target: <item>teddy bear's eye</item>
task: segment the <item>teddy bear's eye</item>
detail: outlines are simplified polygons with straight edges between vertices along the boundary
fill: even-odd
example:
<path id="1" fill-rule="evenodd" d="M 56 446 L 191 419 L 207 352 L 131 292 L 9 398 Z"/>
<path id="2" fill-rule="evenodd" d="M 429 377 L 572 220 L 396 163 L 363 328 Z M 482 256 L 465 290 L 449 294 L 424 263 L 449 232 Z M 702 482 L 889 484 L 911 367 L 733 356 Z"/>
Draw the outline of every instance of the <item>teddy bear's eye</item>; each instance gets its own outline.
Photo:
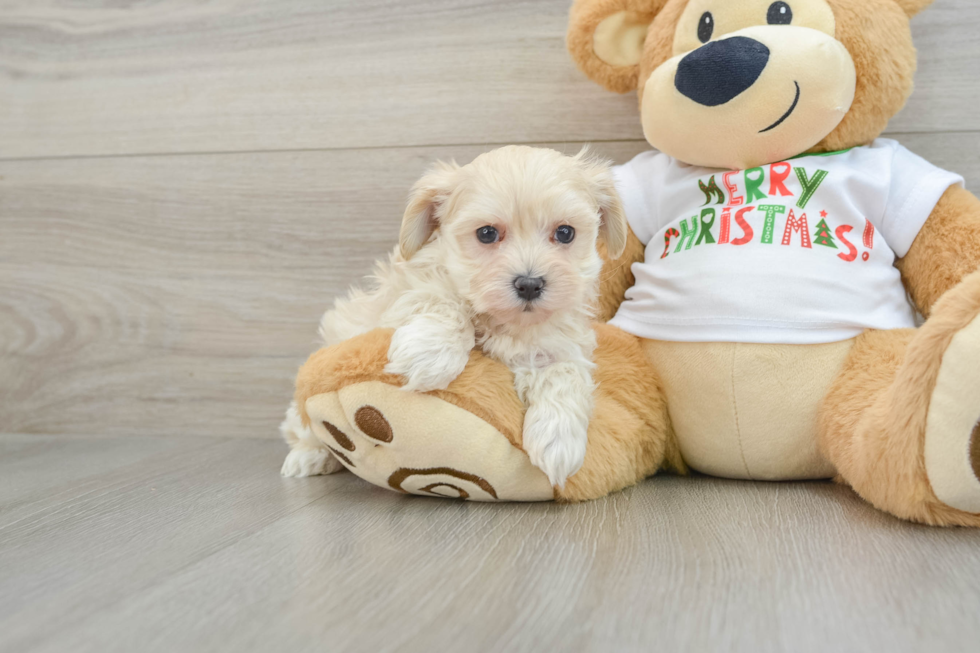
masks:
<path id="1" fill-rule="evenodd" d="M 714 27 L 714 22 L 713 15 L 709 12 L 705 12 L 701 17 L 698 24 L 698 38 L 703 43 L 707 43 L 710 39 L 713 33 Z"/>
<path id="2" fill-rule="evenodd" d="M 767 21 L 769 25 L 786 25 L 791 24 L 793 15 L 792 10 L 786 2 L 779 1 L 771 4 L 768 10 Z"/>

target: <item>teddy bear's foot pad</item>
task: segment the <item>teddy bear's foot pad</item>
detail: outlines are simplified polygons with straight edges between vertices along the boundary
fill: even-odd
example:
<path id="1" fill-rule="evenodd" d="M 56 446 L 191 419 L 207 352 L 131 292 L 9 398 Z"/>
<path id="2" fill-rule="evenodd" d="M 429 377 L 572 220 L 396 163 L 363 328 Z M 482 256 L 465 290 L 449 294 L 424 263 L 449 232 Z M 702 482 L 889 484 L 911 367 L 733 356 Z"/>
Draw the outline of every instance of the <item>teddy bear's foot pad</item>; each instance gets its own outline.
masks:
<path id="1" fill-rule="evenodd" d="M 554 499 L 554 492 L 545 474 L 532 465 L 526 455 L 490 424 L 469 412 L 434 396 L 409 392 L 379 381 L 369 381 L 348 386 L 337 391 L 312 396 L 305 403 L 313 432 L 351 472 L 378 486 L 404 493 L 482 501 L 543 501 Z"/>
<path id="2" fill-rule="evenodd" d="M 971 465 L 975 476 L 980 480 L 980 423 L 974 429 L 971 438 L 970 455 Z"/>
<path id="3" fill-rule="evenodd" d="M 980 318 L 979 316 L 954 336 L 944 354 L 928 410 L 925 439 L 925 465 L 930 484 L 937 498 L 948 506 L 970 513 L 980 513 L 980 407 L 980 368 L 976 365 L 980 358 Z"/>

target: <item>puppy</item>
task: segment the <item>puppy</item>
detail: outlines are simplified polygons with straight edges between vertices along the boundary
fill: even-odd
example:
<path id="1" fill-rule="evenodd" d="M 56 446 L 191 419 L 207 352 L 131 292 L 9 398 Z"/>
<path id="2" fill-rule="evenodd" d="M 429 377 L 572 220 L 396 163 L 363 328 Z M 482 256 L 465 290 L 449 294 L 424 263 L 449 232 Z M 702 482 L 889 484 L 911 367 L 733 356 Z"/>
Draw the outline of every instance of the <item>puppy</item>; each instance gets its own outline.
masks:
<path id="1" fill-rule="evenodd" d="M 380 327 L 395 328 L 385 371 L 405 377 L 405 389 L 422 392 L 445 388 L 462 372 L 475 345 L 513 370 L 517 393 L 526 406 L 522 444 L 531 461 L 559 487 L 582 466 L 586 451 L 587 429 L 593 405 L 592 355 L 596 340 L 590 324 L 602 263 L 596 242 L 603 238 L 610 258 L 618 258 L 626 246 L 627 224 L 608 166 L 582 152 L 572 158 L 548 149 L 509 145 L 482 155 L 466 166 L 439 163 L 414 186 L 402 224 L 399 242 L 387 264 L 379 264 L 371 291 L 354 290 L 323 316 L 319 332 L 327 346 Z M 298 476 L 335 471 L 343 468 L 301 423 L 294 404 L 280 430 L 292 449 L 283 466 L 282 475 Z"/>

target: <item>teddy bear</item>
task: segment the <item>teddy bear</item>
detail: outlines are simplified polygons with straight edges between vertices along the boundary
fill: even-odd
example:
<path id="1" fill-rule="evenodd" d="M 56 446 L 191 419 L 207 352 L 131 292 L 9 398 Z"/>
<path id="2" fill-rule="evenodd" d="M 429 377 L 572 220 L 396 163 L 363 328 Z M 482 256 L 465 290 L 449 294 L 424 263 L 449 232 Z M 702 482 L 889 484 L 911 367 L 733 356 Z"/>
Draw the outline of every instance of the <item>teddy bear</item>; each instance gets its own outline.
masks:
<path id="1" fill-rule="evenodd" d="M 393 491 L 483 501 L 588 501 L 622 489 L 661 471 L 753 480 L 837 479 L 879 509 L 904 519 L 934 525 L 980 526 L 980 201 L 964 189 L 962 177 L 933 166 L 894 141 L 878 137 L 911 94 L 916 58 L 908 21 L 932 0 L 575 0 L 566 41 L 576 64 L 590 79 L 615 92 L 637 92 L 644 135 L 654 149 L 615 169 L 616 184 L 630 227 L 625 254 L 605 263 L 596 314 L 595 401 L 584 464 L 563 487 L 553 487 L 521 450 L 522 407 L 509 370 L 474 350 L 465 371 L 446 389 L 421 394 L 402 390 L 403 379 L 384 372 L 391 331 L 377 330 L 314 353 L 298 373 L 295 397 L 300 418 L 332 452 L 343 468 Z M 438 202 L 438 194 L 411 200 Z"/>

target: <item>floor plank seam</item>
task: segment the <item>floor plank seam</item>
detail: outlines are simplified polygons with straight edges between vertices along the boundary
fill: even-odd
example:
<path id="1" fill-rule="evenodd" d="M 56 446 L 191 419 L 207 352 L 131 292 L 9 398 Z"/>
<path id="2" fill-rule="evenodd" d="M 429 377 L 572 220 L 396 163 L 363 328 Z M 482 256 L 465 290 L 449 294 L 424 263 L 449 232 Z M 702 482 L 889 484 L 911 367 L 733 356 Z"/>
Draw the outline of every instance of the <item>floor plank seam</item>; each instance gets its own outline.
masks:
<path id="1" fill-rule="evenodd" d="M 480 147 L 489 148 L 510 145 L 535 145 L 546 142 L 573 145 L 631 143 L 646 142 L 642 135 L 635 138 L 569 140 L 565 141 L 551 139 L 519 140 L 495 142 L 490 141 L 447 143 L 396 144 L 349 147 L 293 148 L 199 151 L 159 152 L 140 152 L 116 154 L 79 154 L 27 157 L 0 157 L 0 163 L 59 161 L 76 161 L 99 159 L 154 158 L 169 157 L 199 157 L 233 155 L 286 154 L 353 152 L 384 150 L 417 150 L 441 148 L 472 147 Z M 896 137 L 920 135 L 955 135 L 978 134 L 980 130 L 932 130 L 884 132 L 881 137 Z"/>

